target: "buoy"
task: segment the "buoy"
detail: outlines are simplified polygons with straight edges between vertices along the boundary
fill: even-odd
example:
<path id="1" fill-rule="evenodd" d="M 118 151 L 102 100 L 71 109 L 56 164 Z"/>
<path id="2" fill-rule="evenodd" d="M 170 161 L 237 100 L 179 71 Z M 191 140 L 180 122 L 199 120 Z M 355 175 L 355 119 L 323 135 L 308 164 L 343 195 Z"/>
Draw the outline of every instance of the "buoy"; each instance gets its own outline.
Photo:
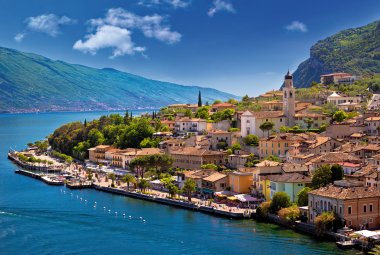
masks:
<path id="1" fill-rule="evenodd" d="M 94 205 L 93 208 L 96 208 L 96 205 Z"/>
<path id="2" fill-rule="evenodd" d="M 106 208 L 104 205 L 103 209 L 105 210 Z"/>
<path id="3" fill-rule="evenodd" d="M 123 217 L 125 217 L 125 213 L 123 213 Z"/>
<path id="4" fill-rule="evenodd" d="M 112 210 L 108 210 L 109 214 L 111 211 Z"/>
<path id="5" fill-rule="evenodd" d="M 139 218 L 142 219 L 141 215 Z"/>
<path id="6" fill-rule="evenodd" d="M 96 200 L 94 203 L 97 204 Z"/>
<path id="7" fill-rule="evenodd" d="M 144 224 L 146 221 L 147 220 L 143 220 Z"/>
<path id="8" fill-rule="evenodd" d="M 129 219 L 133 218 L 131 217 L 133 216 L 129 216 Z"/>

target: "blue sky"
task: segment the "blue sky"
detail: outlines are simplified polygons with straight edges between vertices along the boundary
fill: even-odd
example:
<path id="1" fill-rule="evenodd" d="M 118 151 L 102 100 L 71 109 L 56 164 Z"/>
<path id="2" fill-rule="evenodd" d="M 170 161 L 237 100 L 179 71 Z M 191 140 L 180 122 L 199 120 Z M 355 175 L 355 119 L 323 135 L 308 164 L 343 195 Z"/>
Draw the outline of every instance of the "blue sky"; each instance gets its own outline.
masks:
<path id="1" fill-rule="evenodd" d="M 281 85 L 284 75 L 288 69 L 294 71 L 300 62 L 308 57 L 310 48 L 315 42 L 343 29 L 365 25 L 380 18 L 380 1 L 376 0 L 317 0 L 134 0 L 27 0 L 0 1 L 0 46 L 8 47 L 39 54 L 55 59 L 101 68 L 110 67 L 151 78 L 188 85 L 197 85 L 215 88 L 238 95 L 246 94 L 253 96 Z"/>

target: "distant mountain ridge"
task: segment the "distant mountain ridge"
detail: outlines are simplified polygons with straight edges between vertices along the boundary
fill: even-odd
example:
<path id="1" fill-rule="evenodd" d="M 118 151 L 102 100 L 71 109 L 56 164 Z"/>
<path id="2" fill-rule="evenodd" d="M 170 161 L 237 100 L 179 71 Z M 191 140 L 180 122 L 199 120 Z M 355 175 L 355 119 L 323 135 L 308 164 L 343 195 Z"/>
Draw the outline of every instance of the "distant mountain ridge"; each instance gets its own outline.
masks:
<path id="1" fill-rule="evenodd" d="M 202 101 L 212 103 L 215 99 L 225 100 L 238 97 L 231 94 L 222 92 L 215 89 L 195 86 L 187 86 L 154 80 L 109 68 L 98 69 L 51 59 L 32 53 L 26 53 L 11 49 L 0 47 L 0 112 L 23 112 L 46 111 L 72 111 L 95 110 L 113 110 L 147 108 L 155 108 L 175 103 L 196 103 L 199 89 L 202 94 Z"/>
<path id="2" fill-rule="evenodd" d="M 300 64 L 297 69 L 293 74 L 295 86 L 299 88 L 304 87 L 309 87 L 313 81 L 320 82 L 320 75 L 335 72 L 347 72 L 356 75 L 363 75 L 363 76 L 380 73 L 380 20 L 361 27 L 344 30 L 323 40 L 319 41 L 310 48 L 310 58 Z"/>

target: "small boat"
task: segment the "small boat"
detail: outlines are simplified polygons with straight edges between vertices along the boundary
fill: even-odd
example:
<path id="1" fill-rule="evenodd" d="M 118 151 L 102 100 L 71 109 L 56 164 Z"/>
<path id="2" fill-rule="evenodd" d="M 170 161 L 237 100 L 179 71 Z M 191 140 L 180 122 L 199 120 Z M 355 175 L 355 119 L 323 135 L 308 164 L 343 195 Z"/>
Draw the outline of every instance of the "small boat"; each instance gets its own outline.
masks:
<path id="1" fill-rule="evenodd" d="M 336 244 L 339 248 L 344 249 L 350 249 L 355 247 L 356 246 L 356 242 L 353 241 L 355 240 L 350 240 L 346 241 L 340 241 L 336 242 Z"/>

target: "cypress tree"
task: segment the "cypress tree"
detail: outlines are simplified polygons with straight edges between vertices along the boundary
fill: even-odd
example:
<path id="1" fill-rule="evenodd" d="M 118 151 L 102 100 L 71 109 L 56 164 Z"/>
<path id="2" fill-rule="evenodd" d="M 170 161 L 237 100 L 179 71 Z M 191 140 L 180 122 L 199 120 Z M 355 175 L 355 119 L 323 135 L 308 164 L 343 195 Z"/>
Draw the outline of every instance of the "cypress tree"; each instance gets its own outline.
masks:
<path id="1" fill-rule="evenodd" d="M 201 96 L 201 92 L 199 89 L 198 102 L 198 107 L 202 107 L 202 101 Z"/>
<path id="2" fill-rule="evenodd" d="M 84 127 L 87 127 L 87 120 L 85 118 L 84 123 Z"/>

